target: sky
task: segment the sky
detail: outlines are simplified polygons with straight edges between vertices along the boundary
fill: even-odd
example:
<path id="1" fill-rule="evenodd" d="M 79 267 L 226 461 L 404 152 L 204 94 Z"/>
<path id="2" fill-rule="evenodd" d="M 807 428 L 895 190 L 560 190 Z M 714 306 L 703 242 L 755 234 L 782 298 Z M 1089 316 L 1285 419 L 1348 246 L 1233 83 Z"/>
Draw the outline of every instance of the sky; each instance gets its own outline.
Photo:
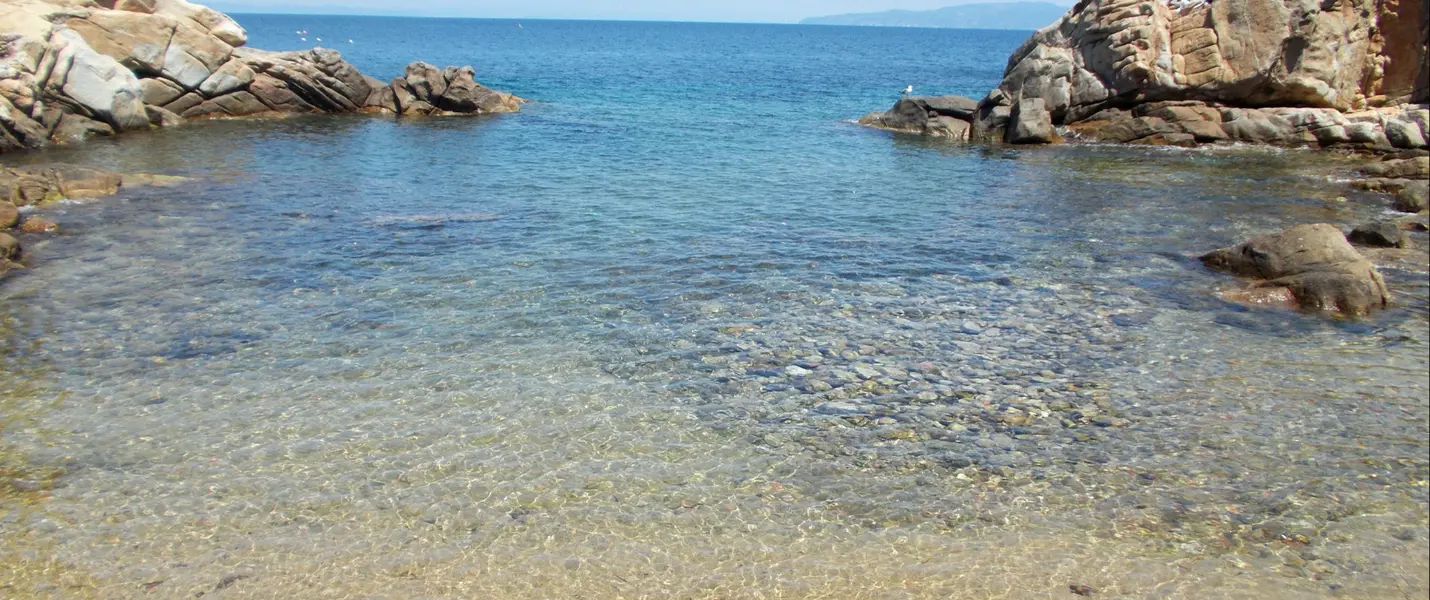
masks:
<path id="1" fill-rule="evenodd" d="M 419 3 L 408 0 L 348 0 L 340 4 L 331 0 L 198 0 L 224 12 L 245 13 L 357 14 L 497 18 L 529 18 L 697 21 L 748 22 L 795 22 L 808 17 L 858 12 L 875 12 L 894 9 L 923 10 L 977 2 L 996 2 L 1001 0 L 712 0 L 693 2 L 662 0 L 425 0 Z M 1042 0 L 1070 6 L 1072 0 Z"/>

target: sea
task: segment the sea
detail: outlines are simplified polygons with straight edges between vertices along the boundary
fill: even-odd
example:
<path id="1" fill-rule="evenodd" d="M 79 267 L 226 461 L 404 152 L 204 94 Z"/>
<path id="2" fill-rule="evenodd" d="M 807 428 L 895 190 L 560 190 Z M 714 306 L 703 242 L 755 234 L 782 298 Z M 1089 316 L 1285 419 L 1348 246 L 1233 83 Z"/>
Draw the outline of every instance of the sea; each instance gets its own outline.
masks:
<path id="1" fill-rule="evenodd" d="M 410 61 L 474 66 L 479 82 L 530 100 L 519 114 L 475 118 L 305 117 L 209 121 L 0 159 L 6 167 L 60 161 L 166 178 L 104 200 L 53 204 L 35 211 L 61 224 L 58 234 L 24 236 L 27 267 L 0 284 L 0 598 L 853 598 L 1423 598 L 1430 587 L 1430 382 L 1430 280 L 1416 251 L 1378 255 L 1396 304 L 1365 319 L 1346 319 L 1228 303 L 1218 293 L 1244 284 L 1200 266 L 1199 254 L 1302 222 L 1350 226 L 1389 217 L 1386 200 L 1348 187 L 1357 160 L 1334 152 L 1231 146 L 1190 150 L 1068 144 L 1042 147 L 958 144 L 861 128 L 858 117 L 893 105 L 902 90 L 982 98 L 1030 32 L 724 24 L 237 15 L 255 47 L 282 51 L 328 46 L 379 80 L 397 77 Z"/>

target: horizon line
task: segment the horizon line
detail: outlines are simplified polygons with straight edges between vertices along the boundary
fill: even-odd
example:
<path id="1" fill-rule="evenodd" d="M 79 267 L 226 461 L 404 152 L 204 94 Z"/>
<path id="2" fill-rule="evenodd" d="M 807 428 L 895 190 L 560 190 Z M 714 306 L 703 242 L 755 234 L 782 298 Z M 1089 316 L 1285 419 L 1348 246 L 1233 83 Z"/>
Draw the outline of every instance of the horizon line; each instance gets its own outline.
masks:
<path id="1" fill-rule="evenodd" d="M 711 20 L 678 20 L 655 18 L 537 17 L 493 17 L 426 14 L 376 13 L 341 13 L 337 12 L 317 13 L 295 12 L 252 12 L 237 10 L 222 12 L 229 15 L 247 16 L 322 17 L 396 18 L 411 19 L 441 19 L 527 22 L 538 21 L 561 22 L 623 23 L 684 24 L 735 25 L 778 25 L 812 27 L 837 27 L 867 29 L 925 29 L 934 30 L 1035 32 L 1037 29 L 1005 29 L 971 28 L 907 25 L 864 25 L 808 23 L 802 21 L 733 21 Z"/>

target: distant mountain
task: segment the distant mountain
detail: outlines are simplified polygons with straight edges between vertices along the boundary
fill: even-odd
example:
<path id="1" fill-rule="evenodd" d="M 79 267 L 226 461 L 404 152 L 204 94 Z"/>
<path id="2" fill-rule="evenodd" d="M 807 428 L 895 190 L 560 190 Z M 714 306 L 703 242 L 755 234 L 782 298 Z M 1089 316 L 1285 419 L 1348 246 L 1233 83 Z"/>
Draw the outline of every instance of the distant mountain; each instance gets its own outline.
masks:
<path id="1" fill-rule="evenodd" d="M 917 27 L 986 29 L 1038 30 L 1061 18 L 1070 8 L 1047 2 L 1008 2 L 1004 3 L 982 3 L 966 4 L 925 11 L 896 10 L 874 13 L 847 14 L 804 19 L 800 24 L 905 27 Z"/>

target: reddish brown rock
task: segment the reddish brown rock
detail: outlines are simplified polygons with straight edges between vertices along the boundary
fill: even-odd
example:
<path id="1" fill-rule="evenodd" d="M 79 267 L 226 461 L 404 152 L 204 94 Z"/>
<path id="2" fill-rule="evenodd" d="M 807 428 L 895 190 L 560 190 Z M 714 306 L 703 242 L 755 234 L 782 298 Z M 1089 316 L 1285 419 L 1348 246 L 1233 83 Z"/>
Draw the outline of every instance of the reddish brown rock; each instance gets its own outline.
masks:
<path id="1" fill-rule="evenodd" d="M 1353 248 L 1339 229 L 1327 224 L 1298 226 L 1277 234 L 1261 236 L 1234 247 L 1217 250 L 1202 257 L 1202 262 L 1210 268 L 1257 280 L 1253 288 L 1271 289 L 1280 288 L 1288 290 L 1302 309 L 1338 312 L 1349 315 L 1360 315 L 1388 306 L 1390 294 L 1381 276 L 1372 264 Z"/>
<path id="2" fill-rule="evenodd" d="M 16 206 L 8 201 L 0 200 L 0 230 L 13 228 L 20 222 L 20 215 Z"/>
<path id="3" fill-rule="evenodd" d="M 21 225 L 20 230 L 27 233 L 48 233 L 58 231 L 59 227 L 54 221 L 40 217 L 31 217 L 24 220 Z"/>

